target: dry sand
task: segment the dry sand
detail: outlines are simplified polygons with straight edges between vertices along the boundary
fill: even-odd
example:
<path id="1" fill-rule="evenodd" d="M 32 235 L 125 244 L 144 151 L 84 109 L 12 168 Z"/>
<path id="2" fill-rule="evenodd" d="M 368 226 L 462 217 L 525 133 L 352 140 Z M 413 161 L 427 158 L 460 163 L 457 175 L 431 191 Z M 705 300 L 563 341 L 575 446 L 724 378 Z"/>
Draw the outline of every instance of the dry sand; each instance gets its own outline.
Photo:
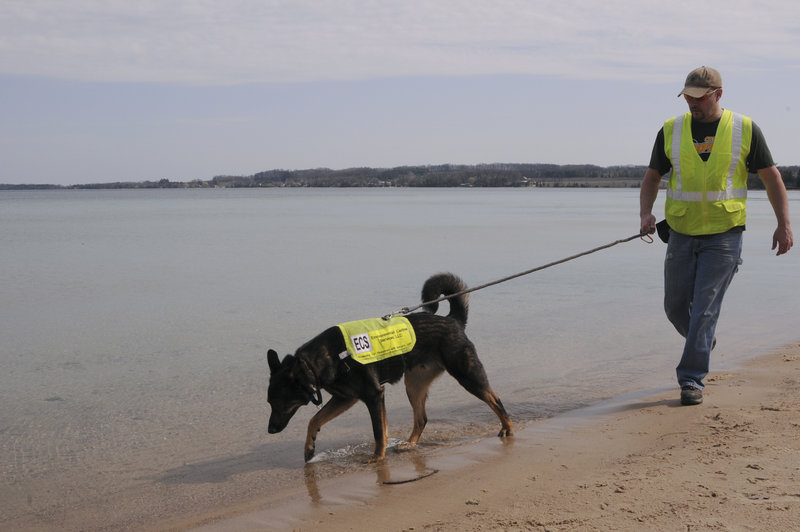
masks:
<path id="1" fill-rule="evenodd" d="M 625 399 L 558 421 L 544 422 L 519 433 L 512 441 L 486 440 L 468 457 L 439 457 L 417 464 L 417 471 L 392 471 L 391 476 L 408 480 L 435 469 L 439 472 L 419 480 L 397 485 L 379 484 L 390 472 L 379 469 L 361 485 L 356 482 L 307 483 L 304 502 L 287 500 L 280 508 L 273 507 L 208 524 L 206 530 L 324 530 L 328 531 L 373 530 L 401 531 L 530 530 L 676 530 L 799 530 L 800 524 L 800 343 L 747 363 L 737 372 L 710 375 L 703 405 L 680 407 L 676 391 L 654 397 Z"/>
<path id="2" fill-rule="evenodd" d="M 478 443 L 391 456 L 383 463 L 365 467 L 363 472 L 318 480 L 315 473 L 323 464 L 308 464 L 296 490 L 274 494 L 260 477 L 259 467 L 231 467 L 224 481 L 175 485 L 144 483 L 137 490 L 108 493 L 103 499 L 54 511 L 31 513 L 0 522 L 0 530 L 184 530 L 198 528 L 204 532 L 254 530 L 342 531 L 601 530 L 800 530 L 800 344 L 794 344 L 752 361 L 733 373 L 711 373 L 703 405 L 680 407 L 677 389 L 650 397 L 626 395 L 589 409 L 532 424 L 505 441 L 491 436 Z M 383 483 L 423 478 L 395 485 Z"/>

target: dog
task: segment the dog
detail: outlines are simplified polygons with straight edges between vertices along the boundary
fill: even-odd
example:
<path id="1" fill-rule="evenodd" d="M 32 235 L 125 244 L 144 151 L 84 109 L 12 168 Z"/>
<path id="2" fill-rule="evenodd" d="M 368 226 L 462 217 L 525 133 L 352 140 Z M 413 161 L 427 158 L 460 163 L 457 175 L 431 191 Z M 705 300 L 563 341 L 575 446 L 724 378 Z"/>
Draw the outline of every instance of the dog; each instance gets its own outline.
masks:
<path id="1" fill-rule="evenodd" d="M 384 383 L 394 384 L 404 377 L 407 395 L 413 410 L 413 428 L 407 442 L 398 449 L 405 450 L 415 447 L 428 421 L 425 408 L 429 388 L 433 380 L 446 371 L 451 375 L 469 392 L 486 403 L 501 421 L 500 437 L 513 436 L 513 424 L 501 401 L 491 388 L 483 366 L 478 357 L 474 346 L 465 333 L 468 311 L 468 299 L 464 282 L 452 273 L 441 273 L 432 276 L 424 284 L 421 294 L 422 303 L 430 302 L 442 296 L 456 295 L 450 299 L 450 310 L 447 316 L 437 315 L 438 303 L 426 303 L 421 311 L 406 315 L 417 340 L 410 352 L 369 364 L 362 364 L 353 360 L 347 354 L 345 337 L 338 326 L 331 327 L 298 348 L 294 355 L 287 355 L 281 362 L 275 350 L 268 350 L 268 362 L 270 374 L 267 396 L 271 411 L 268 427 L 269 434 L 282 432 L 299 408 L 311 402 L 318 406 L 322 404 L 321 389 L 326 391 L 332 396 L 309 421 L 303 455 L 307 463 L 314 455 L 316 438 L 322 426 L 347 410 L 360 400 L 365 403 L 369 412 L 375 441 L 373 460 L 382 460 L 385 456 L 388 437 L 387 419 L 384 400 Z"/>

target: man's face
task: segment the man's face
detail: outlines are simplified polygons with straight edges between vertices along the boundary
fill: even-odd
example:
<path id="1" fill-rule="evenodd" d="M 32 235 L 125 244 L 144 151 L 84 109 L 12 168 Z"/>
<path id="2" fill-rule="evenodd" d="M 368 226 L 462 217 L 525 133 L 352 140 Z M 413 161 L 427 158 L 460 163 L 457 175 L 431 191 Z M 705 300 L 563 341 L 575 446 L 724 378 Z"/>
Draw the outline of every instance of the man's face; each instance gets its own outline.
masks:
<path id="1" fill-rule="evenodd" d="M 694 120 L 701 122 L 710 122 L 719 118 L 720 113 L 719 100 L 723 89 L 719 88 L 717 89 L 710 89 L 704 96 L 696 98 L 686 95 L 684 95 Z"/>

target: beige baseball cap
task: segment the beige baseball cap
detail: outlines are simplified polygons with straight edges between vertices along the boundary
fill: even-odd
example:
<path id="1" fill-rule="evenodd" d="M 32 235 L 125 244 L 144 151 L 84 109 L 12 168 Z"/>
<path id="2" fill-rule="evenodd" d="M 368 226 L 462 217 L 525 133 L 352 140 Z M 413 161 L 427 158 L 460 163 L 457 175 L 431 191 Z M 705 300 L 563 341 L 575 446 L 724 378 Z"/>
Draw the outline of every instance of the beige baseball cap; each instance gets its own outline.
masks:
<path id="1" fill-rule="evenodd" d="M 720 74 L 717 70 L 710 67 L 702 66 L 689 73 L 686 79 L 684 89 L 678 95 L 679 97 L 685 94 L 691 97 L 698 98 L 703 96 L 713 89 L 717 89 L 722 87 L 722 79 Z"/>

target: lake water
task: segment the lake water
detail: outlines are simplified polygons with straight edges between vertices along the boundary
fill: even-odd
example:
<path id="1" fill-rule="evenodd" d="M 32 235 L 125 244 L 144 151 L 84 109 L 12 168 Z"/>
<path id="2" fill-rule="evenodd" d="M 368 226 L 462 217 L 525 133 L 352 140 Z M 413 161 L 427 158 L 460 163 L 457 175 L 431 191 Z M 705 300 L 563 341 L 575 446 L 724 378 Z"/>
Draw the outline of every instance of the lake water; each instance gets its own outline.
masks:
<path id="1" fill-rule="evenodd" d="M 637 189 L 335 189 L 48 191 L 0 191 L 0 525 L 37 522 L 44 528 L 120 527 L 137 522 L 136 510 L 112 510 L 117 497 L 138 497 L 150 517 L 170 519 L 172 505 L 207 507 L 242 496 L 240 479 L 258 479 L 260 497 L 304 482 L 302 444 L 313 406 L 302 409 L 282 434 L 267 435 L 267 348 L 286 354 L 325 328 L 340 322 L 379 316 L 417 303 L 422 282 L 433 273 L 452 270 L 473 287 L 631 236 L 639 230 Z M 635 240 L 471 294 L 468 330 L 492 382 L 518 427 L 624 393 L 649 392 L 674 387 L 674 370 L 683 343 L 665 319 L 661 305 L 664 244 Z M 764 192 L 750 192 L 743 261 L 725 302 L 711 367 L 717 372 L 797 338 L 800 254 L 796 250 L 777 259 L 770 249 L 774 218 Z M 445 375 L 432 386 L 421 454 L 495 435 L 499 426 L 490 410 Z M 363 469 L 361 462 L 373 449 L 367 409 L 359 405 L 322 429 L 317 441 L 316 474 L 324 478 Z M 387 390 L 390 437 L 401 441 L 411 430 L 411 411 L 401 385 Z M 790 191 L 791 211 L 797 217 L 800 193 Z M 655 209 L 663 213 L 663 192 Z M 104 517 L 91 512 L 106 507 Z"/>

